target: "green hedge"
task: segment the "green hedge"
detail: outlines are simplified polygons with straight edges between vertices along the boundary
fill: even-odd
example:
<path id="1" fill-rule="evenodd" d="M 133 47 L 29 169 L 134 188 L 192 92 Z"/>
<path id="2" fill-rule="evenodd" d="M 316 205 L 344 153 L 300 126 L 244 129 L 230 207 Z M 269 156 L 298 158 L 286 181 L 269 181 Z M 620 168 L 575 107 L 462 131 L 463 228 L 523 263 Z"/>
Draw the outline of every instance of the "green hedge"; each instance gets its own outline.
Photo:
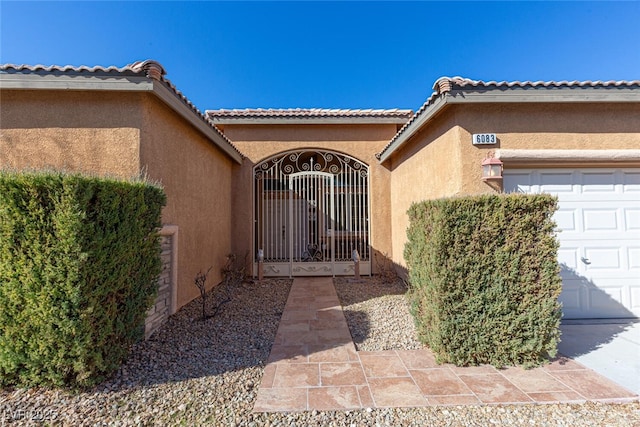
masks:
<path id="1" fill-rule="evenodd" d="M 428 201 L 412 205 L 408 212 L 410 221 L 404 255 L 409 269 L 411 306 L 421 340 L 433 350 L 439 362 L 447 362 L 462 366 L 482 364 L 536 366 L 555 356 L 559 339 L 560 305 L 557 300 L 561 290 L 557 252 L 558 244 L 554 234 L 555 225 L 551 218 L 557 207 L 557 200 L 549 195 L 490 195 Z"/>
<path id="2" fill-rule="evenodd" d="M 0 171 L 0 385 L 86 386 L 99 382 L 116 369 L 125 357 L 131 344 L 139 339 L 146 314 L 157 292 L 156 280 L 161 270 L 159 238 L 157 232 L 165 196 L 162 188 L 143 182 L 131 182 L 61 173 L 17 173 Z"/>

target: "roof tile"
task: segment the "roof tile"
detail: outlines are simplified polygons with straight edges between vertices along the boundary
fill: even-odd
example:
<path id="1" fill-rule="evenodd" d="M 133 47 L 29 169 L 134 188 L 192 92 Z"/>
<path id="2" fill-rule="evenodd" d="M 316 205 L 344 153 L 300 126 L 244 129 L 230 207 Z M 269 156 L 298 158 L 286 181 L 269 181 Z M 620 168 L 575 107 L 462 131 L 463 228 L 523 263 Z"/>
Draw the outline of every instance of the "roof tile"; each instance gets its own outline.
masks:
<path id="1" fill-rule="evenodd" d="M 250 118 L 254 117 L 265 118 L 308 118 L 331 117 L 380 117 L 409 118 L 413 115 L 413 110 L 397 109 L 328 109 L 316 108 L 306 109 L 302 108 L 288 109 L 265 109 L 261 108 L 253 109 L 231 109 L 209 110 L 206 113 L 213 118 Z"/>
<path id="2" fill-rule="evenodd" d="M 152 60 L 146 60 L 144 61 L 138 61 L 123 67 L 109 66 L 99 66 L 89 67 L 84 65 L 80 66 L 75 66 L 67 65 L 63 66 L 55 65 L 46 66 L 42 65 L 32 65 L 0 64 L 0 73 L 33 73 L 60 74 L 121 75 L 142 75 L 158 81 L 162 83 L 184 104 L 198 116 L 242 157 L 244 157 L 240 151 L 215 125 L 208 116 L 204 114 L 180 91 L 176 87 L 171 81 L 165 78 L 166 71 L 162 65 L 156 61 Z"/>
<path id="3" fill-rule="evenodd" d="M 382 156 L 406 130 L 428 107 L 432 105 L 437 98 L 443 94 L 451 91 L 468 89 L 470 88 L 479 90 L 502 89 L 517 89 L 540 88 L 546 89 L 577 88 L 640 88 L 640 80 L 624 81 L 526 81 L 490 81 L 474 80 L 458 76 L 454 77 L 441 77 L 433 84 L 433 92 L 425 102 L 402 127 L 391 140 L 376 156 L 379 160 Z"/>

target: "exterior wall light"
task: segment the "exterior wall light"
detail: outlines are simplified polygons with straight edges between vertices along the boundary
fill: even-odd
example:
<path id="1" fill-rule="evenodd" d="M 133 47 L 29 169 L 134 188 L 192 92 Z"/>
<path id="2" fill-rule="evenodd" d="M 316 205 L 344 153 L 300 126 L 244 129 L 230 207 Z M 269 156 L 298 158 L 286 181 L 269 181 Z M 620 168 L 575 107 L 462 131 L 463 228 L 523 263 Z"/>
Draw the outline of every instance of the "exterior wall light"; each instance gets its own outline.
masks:
<path id="1" fill-rule="evenodd" d="M 499 159 L 495 158 L 493 152 L 489 152 L 486 158 L 482 162 L 482 181 L 489 181 L 502 180 L 503 164 Z"/>

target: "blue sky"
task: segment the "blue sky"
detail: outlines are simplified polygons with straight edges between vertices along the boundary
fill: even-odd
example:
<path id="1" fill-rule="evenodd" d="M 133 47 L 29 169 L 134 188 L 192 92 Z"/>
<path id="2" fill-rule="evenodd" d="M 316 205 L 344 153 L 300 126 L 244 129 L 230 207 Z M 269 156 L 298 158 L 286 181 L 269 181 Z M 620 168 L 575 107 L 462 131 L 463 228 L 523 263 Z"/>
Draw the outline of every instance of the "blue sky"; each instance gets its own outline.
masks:
<path id="1" fill-rule="evenodd" d="M 428 98 L 437 77 L 458 75 L 481 80 L 631 80 L 640 79 L 640 2 L 216 2 L 210 1 L 188 2 L 67 2 L 0 1 L 0 59 L 1 63 L 60 65 L 124 65 L 139 60 L 156 59 L 167 69 L 167 76 L 199 109 L 238 108 L 417 108 Z"/>

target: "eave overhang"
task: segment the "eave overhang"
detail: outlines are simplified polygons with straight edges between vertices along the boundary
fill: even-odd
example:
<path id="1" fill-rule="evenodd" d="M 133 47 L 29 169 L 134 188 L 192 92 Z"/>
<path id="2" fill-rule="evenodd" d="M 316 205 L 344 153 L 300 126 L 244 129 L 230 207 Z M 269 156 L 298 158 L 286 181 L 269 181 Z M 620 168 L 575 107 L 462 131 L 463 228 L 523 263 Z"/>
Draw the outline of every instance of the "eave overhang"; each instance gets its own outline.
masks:
<path id="1" fill-rule="evenodd" d="M 64 67 L 34 67 L 5 65 L 0 68 L 0 89 L 25 90 L 104 91 L 119 92 L 141 92 L 153 94 L 165 104 L 200 132 L 216 146 L 236 162 L 242 164 L 243 156 L 236 147 L 216 128 L 214 123 L 202 113 L 167 80 L 162 77 L 164 70 L 161 65 L 153 61 L 140 62 L 120 69 L 113 67 L 106 68 L 96 67 L 90 69 L 86 67 L 76 68 Z"/>
<path id="2" fill-rule="evenodd" d="M 435 117 L 450 105 L 465 104 L 500 104 L 519 103 L 523 104 L 540 103 L 636 103 L 640 102 L 640 81 L 624 82 L 528 82 L 498 83 L 492 82 L 486 83 L 457 78 L 443 78 L 438 80 L 434 86 L 435 91 L 425 103 L 380 153 L 376 154 L 377 159 L 382 163 L 390 159 L 392 155 Z"/>

